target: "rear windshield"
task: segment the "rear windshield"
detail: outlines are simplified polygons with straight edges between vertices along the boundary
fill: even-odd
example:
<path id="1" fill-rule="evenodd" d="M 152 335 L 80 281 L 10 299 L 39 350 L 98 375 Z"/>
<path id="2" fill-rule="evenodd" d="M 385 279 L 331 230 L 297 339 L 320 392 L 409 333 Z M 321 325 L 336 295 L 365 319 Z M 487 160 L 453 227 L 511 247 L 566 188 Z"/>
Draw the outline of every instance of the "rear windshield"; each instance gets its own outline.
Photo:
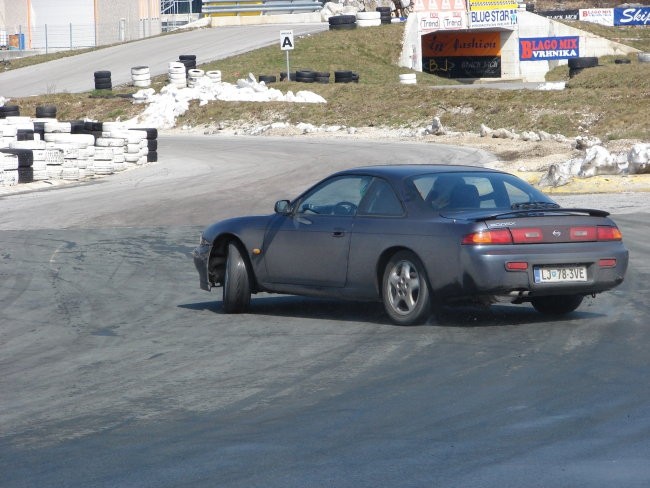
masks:
<path id="1" fill-rule="evenodd" d="M 519 204 L 536 203 L 534 204 L 555 203 L 551 199 L 528 183 L 514 176 L 501 173 L 457 172 L 420 175 L 410 180 L 417 193 L 427 207 L 436 210 L 477 209 L 510 209 Z"/>

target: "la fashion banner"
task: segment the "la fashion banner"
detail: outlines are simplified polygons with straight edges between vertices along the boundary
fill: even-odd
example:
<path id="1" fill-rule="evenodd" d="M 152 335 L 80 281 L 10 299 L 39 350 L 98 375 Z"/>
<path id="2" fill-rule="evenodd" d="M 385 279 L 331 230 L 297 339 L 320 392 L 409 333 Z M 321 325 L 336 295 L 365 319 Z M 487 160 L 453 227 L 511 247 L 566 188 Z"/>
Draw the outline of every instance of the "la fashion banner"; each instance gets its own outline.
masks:
<path id="1" fill-rule="evenodd" d="M 579 36 L 567 36 L 565 37 L 522 38 L 519 39 L 520 61 L 540 61 L 566 59 L 579 57 Z"/>

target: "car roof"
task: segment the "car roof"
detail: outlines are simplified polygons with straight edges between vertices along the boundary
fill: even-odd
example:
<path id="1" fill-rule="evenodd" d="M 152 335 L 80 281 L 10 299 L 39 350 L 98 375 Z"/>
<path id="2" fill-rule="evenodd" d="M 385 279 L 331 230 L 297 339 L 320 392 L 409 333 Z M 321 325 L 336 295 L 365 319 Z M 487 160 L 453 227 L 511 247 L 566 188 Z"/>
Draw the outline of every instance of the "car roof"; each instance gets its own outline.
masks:
<path id="1" fill-rule="evenodd" d="M 500 173 L 500 171 L 478 166 L 462 165 L 428 164 L 391 164 L 387 165 L 382 165 L 359 167 L 341 171 L 334 175 L 357 174 L 361 173 L 376 176 L 380 176 L 399 179 L 434 173 L 463 172 L 487 172 Z"/>

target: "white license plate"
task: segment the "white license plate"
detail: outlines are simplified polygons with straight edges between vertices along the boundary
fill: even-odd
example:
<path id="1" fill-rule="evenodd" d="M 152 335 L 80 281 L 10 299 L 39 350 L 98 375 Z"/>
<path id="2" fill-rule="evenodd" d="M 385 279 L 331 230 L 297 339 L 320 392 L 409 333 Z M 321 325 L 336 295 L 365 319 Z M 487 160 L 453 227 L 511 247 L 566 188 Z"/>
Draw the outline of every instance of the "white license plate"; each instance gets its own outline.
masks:
<path id="1" fill-rule="evenodd" d="M 573 266 L 569 267 L 534 267 L 534 278 L 536 283 L 552 283 L 575 282 L 583 282 L 587 281 L 587 271 L 586 266 Z"/>

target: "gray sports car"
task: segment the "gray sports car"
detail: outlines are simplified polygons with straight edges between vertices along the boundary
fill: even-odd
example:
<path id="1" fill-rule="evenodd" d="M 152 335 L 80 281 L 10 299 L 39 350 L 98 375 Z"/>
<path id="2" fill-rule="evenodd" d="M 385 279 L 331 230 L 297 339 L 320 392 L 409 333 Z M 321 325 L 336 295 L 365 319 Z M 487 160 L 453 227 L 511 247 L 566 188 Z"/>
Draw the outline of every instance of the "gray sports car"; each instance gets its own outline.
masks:
<path id="1" fill-rule="evenodd" d="M 530 302 L 537 311 L 547 314 L 565 314 L 575 310 L 586 295 L 594 295 L 622 284 L 628 263 L 628 251 L 623 245 L 621 232 L 603 210 L 563 208 L 529 184 L 511 174 L 479 167 L 439 165 L 395 165 L 358 168 L 339 172 L 324 179 L 293 200 L 278 200 L 273 215 L 240 217 L 214 223 L 204 230 L 193 256 L 203 290 L 223 286 L 223 309 L 227 314 L 246 311 L 253 293 L 263 292 L 382 301 L 391 320 L 402 325 L 422 323 L 430 316 L 434 305 L 473 302 L 488 304 L 496 301 L 516 303 Z"/>

